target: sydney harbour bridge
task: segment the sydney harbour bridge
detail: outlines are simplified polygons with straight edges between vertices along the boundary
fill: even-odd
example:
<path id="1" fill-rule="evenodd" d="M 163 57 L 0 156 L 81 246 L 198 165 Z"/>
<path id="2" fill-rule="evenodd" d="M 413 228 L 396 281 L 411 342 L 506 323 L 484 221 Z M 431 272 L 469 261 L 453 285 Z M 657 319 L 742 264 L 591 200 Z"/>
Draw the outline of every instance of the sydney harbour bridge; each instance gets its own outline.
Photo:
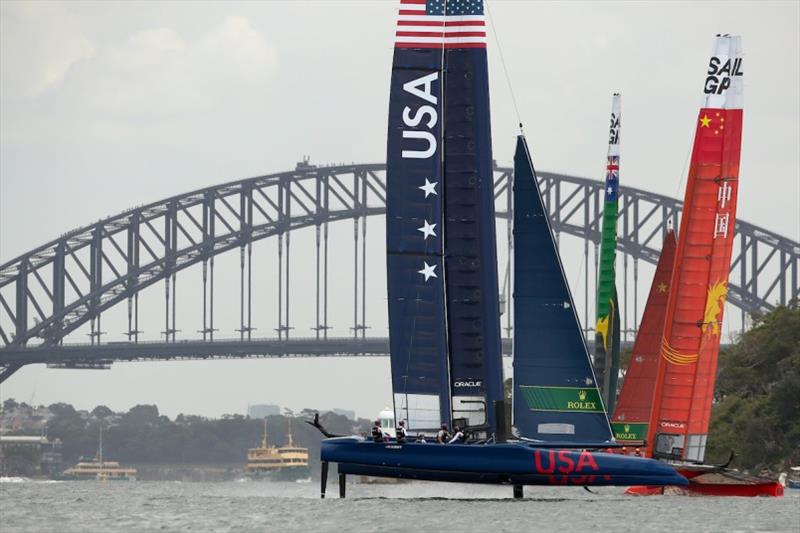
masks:
<path id="1" fill-rule="evenodd" d="M 43 364 L 56 368 L 107 368 L 116 361 L 268 357 L 377 356 L 388 355 L 388 338 L 367 336 L 367 256 L 383 256 L 383 250 L 367 254 L 367 217 L 385 215 L 385 164 L 363 164 L 317 167 L 303 161 L 294 170 L 208 187 L 135 208 L 67 233 L 0 266 L 0 383 L 26 364 Z M 800 243 L 739 219 L 727 299 L 743 316 L 768 311 L 799 297 Z M 670 225 L 677 228 L 683 204 L 679 200 L 629 187 L 621 187 L 618 246 L 623 267 L 617 279 L 626 311 L 624 329 L 633 330 L 641 308 L 639 284 L 651 281 L 638 279 L 640 262 L 656 264 L 662 237 Z M 590 324 L 590 275 L 598 259 L 603 186 L 600 180 L 544 172 L 539 174 L 540 186 L 557 238 L 567 234 L 583 241 L 584 293 L 575 299 L 584 303 L 583 324 Z M 265 239 L 277 240 L 277 295 L 270 304 L 277 306 L 277 323 L 268 325 L 275 332 L 271 337 L 255 336 L 252 257 L 253 243 Z M 190 329 L 198 333 L 179 337 L 176 287 L 181 273 L 194 266 L 203 270 L 197 291 L 202 294 L 202 320 Z M 215 279 L 238 280 L 238 327 L 234 339 L 215 328 Z M 513 168 L 495 167 L 494 180 L 500 247 L 512 247 L 510 215 Z M 303 229 L 314 231 L 314 279 L 293 279 L 292 234 Z M 292 324 L 293 284 L 313 285 L 313 323 Z M 329 277 L 331 262 L 351 261 L 349 302 L 329 301 L 329 282 L 344 283 Z M 126 341 L 104 342 L 103 315 L 117 305 L 127 307 Z M 329 247 L 329 226 L 348 221 L 353 225 L 352 247 L 345 251 Z M 139 320 L 141 313 L 163 316 L 162 341 L 140 340 Z M 346 304 L 352 311 L 352 327 L 346 336 L 332 334 L 328 316 Z M 238 272 L 215 272 L 215 257 L 239 250 Z M 140 306 L 140 292 L 159 283 L 164 286 L 162 304 Z M 88 329 L 90 342 L 78 342 L 78 328 Z M 506 279 L 500 299 L 509 302 L 510 283 Z M 512 329 L 510 312 L 503 317 L 507 336 Z M 313 335 L 297 333 L 310 326 Z M 505 352 L 511 344 L 504 338 Z"/>

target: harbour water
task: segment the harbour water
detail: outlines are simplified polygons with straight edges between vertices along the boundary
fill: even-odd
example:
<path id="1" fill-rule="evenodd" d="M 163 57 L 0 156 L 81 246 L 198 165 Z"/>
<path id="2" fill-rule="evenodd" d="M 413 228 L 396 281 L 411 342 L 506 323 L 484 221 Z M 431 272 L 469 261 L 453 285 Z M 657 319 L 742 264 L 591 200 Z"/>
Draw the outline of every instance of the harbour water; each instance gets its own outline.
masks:
<path id="1" fill-rule="evenodd" d="M 512 500 L 510 487 L 422 483 L 383 485 L 348 483 L 348 498 L 340 501 L 336 482 L 329 484 L 329 499 L 320 500 L 318 483 L 258 482 L 53 482 L 5 479 L 0 485 L 0 529 L 3 533 L 20 532 L 242 531 L 287 531 L 320 532 L 365 531 L 487 531 L 496 532 L 549 531 L 591 533 L 600 531 L 677 532 L 800 531 L 800 491 L 789 490 L 784 498 L 626 497 L 618 487 L 598 488 L 593 495 L 581 488 L 550 487 L 527 487 L 524 500 Z"/>

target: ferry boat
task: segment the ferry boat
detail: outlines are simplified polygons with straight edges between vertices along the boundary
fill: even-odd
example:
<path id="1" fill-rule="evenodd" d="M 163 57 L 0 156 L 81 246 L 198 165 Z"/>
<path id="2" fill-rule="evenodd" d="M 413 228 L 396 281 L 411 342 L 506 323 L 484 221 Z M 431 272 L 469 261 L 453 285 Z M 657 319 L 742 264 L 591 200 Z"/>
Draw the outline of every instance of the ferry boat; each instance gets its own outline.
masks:
<path id="1" fill-rule="evenodd" d="M 278 447 L 269 445 L 267 437 L 267 422 L 265 417 L 263 434 L 260 446 L 248 450 L 245 472 L 248 477 L 257 478 L 268 478 L 286 480 L 296 480 L 308 478 L 310 474 L 308 448 L 294 446 L 291 428 L 291 420 L 289 418 L 288 441 L 286 446 Z"/>
<path id="2" fill-rule="evenodd" d="M 136 481 L 137 470 L 134 468 L 127 468 L 123 467 L 116 461 L 104 461 L 99 458 L 88 461 L 83 461 L 79 462 L 74 466 L 64 471 L 60 477 L 61 480 L 89 480 L 112 481 Z"/>
<path id="3" fill-rule="evenodd" d="M 65 470 L 58 478 L 61 480 L 88 480 L 111 481 L 136 481 L 137 469 L 122 467 L 118 461 L 105 461 L 103 457 L 103 431 L 101 426 L 100 432 L 98 452 L 95 458 L 87 461 L 82 459 L 74 466 Z"/>

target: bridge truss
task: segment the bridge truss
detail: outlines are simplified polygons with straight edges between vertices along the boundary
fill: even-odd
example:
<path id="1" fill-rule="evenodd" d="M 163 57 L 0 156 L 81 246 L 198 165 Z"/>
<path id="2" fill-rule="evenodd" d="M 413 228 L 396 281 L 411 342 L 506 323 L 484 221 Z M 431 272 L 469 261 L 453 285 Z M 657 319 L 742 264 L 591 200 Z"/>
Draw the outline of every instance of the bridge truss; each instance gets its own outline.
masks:
<path id="1" fill-rule="evenodd" d="M 135 208 L 65 234 L 0 266 L 0 383 L 24 364 L 41 363 L 70 367 L 105 366 L 114 360 L 183 357 L 186 350 L 167 349 L 165 345 L 178 343 L 176 325 L 176 286 L 178 273 L 198 263 L 202 269 L 202 339 L 192 340 L 192 349 L 209 356 L 234 357 L 265 353 L 304 355 L 321 355 L 325 341 L 335 354 L 378 354 L 381 340 L 366 338 L 366 217 L 385 214 L 385 164 L 369 164 L 316 167 L 303 162 L 292 171 L 241 180 L 203 189 Z M 799 297 L 800 244 L 740 219 L 737 224 L 728 299 L 743 315 L 765 312 Z M 252 298 L 252 243 L 267 238 L 277 238 L 278 292 L 277 339 L 263 340 L 264 345 L 234 348 L 215 340 L 214 293 L 215 257 L 227 251 L 240 250 L 239 341 L 253 343 Z M 677 228 L 683 202 L 630 187 L 620 188 L 619 249 L 622 253 L 625 330 L 635 328 L 638 306 L 639 261 L 655 264 L 659 256 L 661 239 L 670 224 Z M 603 182 L 597 180 L 544 172 L 540 174 L 540 186 L 558 238 L 563 233 L 583 239 L 584 265 L 590 265 L 590 250 L 597 266 Z M 353 220 L 353 339 L 329 340 L 329 223 Z M 316 248 L 315 344 L 312 350 L 291 337 L 291 243 L 292 231 L 314 227 Z M 127 303 L 127 344 L 139 344 L 139 292 L 159 282 L 164 282 L 164 343 L 143 343 L 126 357 L 111 343 L 102 343 L 102 314 L 117 304 Z M 506 246 L 511 247 L 511 202 L 512 168 L 497 167 L 494 175 L 498 225 L 506 228 Z M 71 333 L 88 323 L 91 349 L 73 349 L 63 341 Z M 629 262 L 632 272 L 633 328 L 627 326 Z M 584 268 L 585 288 L 584 324 L 589 324 L 589 268 Z M 506 284 L 504 302 L 510 301 L 510 284 Z M 511 315 L 506 313 L 506 330 L 510 333 Z M 195 343 L 215 344 L 207 349 Z"/>

